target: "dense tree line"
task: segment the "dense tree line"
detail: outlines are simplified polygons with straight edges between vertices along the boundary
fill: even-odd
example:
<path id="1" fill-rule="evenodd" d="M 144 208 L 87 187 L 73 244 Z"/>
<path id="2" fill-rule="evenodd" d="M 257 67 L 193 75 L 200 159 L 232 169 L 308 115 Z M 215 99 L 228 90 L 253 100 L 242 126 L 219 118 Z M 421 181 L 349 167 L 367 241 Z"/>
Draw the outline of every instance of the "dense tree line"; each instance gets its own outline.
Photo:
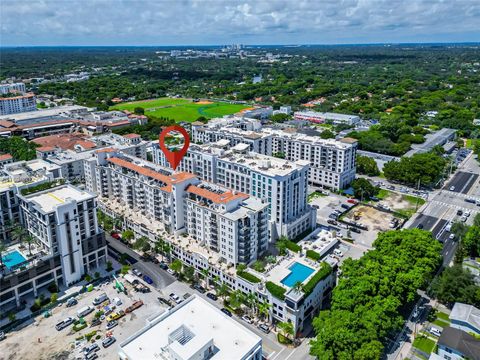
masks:
<path id="1" fill-rule="evenodd" d="M 38 145 L 32 142 L 27 142 L 24 138 L 16 136 L 5 138 L 0 138 L 0 153 L 6 153 L 12 155 L 15 161 L 27 160 L 31 160 L 36 158 L 36 150 L 35 150 Z"/>
<path id="2" fill-rule="evenodd" d="M 342 271 L 337 287 L 333 290 L 331 310 L 321 311 L 313 323 L 317 336 L 311 343 L 311 354 L 322 360 L 339 359 L 379 359 L 387 342 L 401 327 L 404 320 L 401 314 L 412 306 L 417 296 L 416 291 L 426 285 L 441 262 L 441 244 L 432 237 L 431 233 L 416 229 L 380 233 L 374 244 L 375 249 L 368 252 L 358 260 L 346 259 L 342 266 Z"/>
<path id="3" fill-rule="evenodd" d="M 386 163 L 383 168 L 384 175 L 389 180 L 412 186 L 417 186 L 419 181 L 421 186 L 432 187 L 440 180 L 447 162 L 443 157 L 434 152 L 414 154 L 412 157 L 402 157 L 400 161 L 391 161 Z"/>
<path id="4" fill-rule="evenodd" d="M 356 162 L 356 167 L 357 173 L 364 175 L 372 176 L 376 176 L 380 174 L 376 161 L 373 158 L 366 156 L 357 155 Z"/>

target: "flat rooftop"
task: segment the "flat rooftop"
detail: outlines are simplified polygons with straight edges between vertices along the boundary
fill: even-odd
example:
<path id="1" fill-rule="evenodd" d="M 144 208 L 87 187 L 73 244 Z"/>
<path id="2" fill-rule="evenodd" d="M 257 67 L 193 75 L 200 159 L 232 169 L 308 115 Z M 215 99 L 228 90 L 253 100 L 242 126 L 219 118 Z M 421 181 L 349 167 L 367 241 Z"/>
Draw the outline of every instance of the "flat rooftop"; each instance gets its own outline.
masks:
<path id="1" fill-rule="evenodd" d="M 76 200 L 77 202 L 84 201 L 93 198 L 95 196 L 88 192 L 80 190 L 74 186 L 68 185 L 64 185 L 42 192 L 35 193 L 24 197 L 33 202 L 45 213 L 49 213 L 53 211 L 58 206 L 68 202 L 70 200 Z"/>
<path id="2" fill-rule="evenodd" d="M 170 352 L 174 352 L 184 359 L 189 359 L 206 344 L 213 340 L 216 351 L 211 359 L 217 360 L 226 359 L 224 360 L 242 359 L 245 355 L 261 346 L 261 338 L 237 322 L 203 299 L 193 295 L 181 304 L 161 314 L 149 322 L 147 326 L 120 344 L 120 354 L 124 353 L 130 360 L 143 359 L 154 359 L 158 358 L 169 359 L 174 359 Z M 188 336 L 179 337 L 179 332 L 183 335 L 188 334 Z"/>
<path id="3" fill-rule="evenodd" d="M 69 106 L 60 106 L 48 109 L 12 114 L 4 115 L 0 116 L 0 120 L 12 120 L 15 122 L 24 122 L 28 120 L 31 120 L 39 118 L 52 117 L 66 114 L 72 111 L 88 110 L 85 106 L 74 105 Z"/>

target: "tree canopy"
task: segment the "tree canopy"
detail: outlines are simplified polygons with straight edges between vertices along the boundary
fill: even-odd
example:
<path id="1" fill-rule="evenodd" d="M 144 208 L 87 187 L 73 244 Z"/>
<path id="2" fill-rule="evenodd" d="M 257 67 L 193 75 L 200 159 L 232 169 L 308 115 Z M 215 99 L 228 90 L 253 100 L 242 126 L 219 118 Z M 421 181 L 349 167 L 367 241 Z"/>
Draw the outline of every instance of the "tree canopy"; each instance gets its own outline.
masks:
<path id="1" fill-rule="evenodd" d="M 342 266 L 342 271 L 337 287 L 333 290 L 331 310 L 322 311 L 313 321 L 316 337 L 311 343 L 311 354 L 320 359 L 379 359 L 387 340 L 403 325 L 402 311 L 412 306 L 415 300 L 417 289 L 424 287 L 431 278 L 441 261 L 441 245 L 432 237 L 431 233 L 416 229 L 380 233 L 374 244 L 374 250 L 369 251 L 359 260 L 346 259 Z"/>

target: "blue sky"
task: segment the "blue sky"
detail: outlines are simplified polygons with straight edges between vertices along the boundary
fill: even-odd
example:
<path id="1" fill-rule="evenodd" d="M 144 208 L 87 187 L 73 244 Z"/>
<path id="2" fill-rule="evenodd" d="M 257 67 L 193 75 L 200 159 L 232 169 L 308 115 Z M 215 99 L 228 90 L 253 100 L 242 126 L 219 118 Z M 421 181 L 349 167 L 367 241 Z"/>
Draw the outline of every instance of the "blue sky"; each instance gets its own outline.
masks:
<path id="1" fill-rule="evenodd" d="M 82 0 L 46 0 L 42 1 L 2 0 L 0 4 L 0 46 L 59 45 L 205 45 L 238 43 L 249 44 L 321 44 L 401 42 L 480 42 L 480 0 L 475 0 L 319 0 L 315 1 L 291 0 L 280 1 L 274 0 L 235 1 L 211 0 L 179 0 L 175 1 L 157 0 Z"/>

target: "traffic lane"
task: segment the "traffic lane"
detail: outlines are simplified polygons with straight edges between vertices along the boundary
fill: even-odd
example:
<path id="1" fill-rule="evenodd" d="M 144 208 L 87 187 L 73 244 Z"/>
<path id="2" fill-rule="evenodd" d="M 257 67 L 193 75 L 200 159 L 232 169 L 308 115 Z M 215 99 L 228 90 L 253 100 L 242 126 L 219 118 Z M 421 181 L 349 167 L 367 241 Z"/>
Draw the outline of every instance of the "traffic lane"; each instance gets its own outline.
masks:
<path id="1" fill-rule="evenodd" d="M 423 230 L 428 230 L 432 229 L 435 224 L 438 220 L 438 218 L 426 215 L 420 214 L 414 221 L 411 225 L 410 228 L 418 228 L 420 225 Z"/>
<path id="2" fill-rule="evenodd" d="M 433 229 L 432 232 L 433 236 L 438 239 L 439 235 L 439 234 L 446 225 L 448 221 L 444 219 L 441 219 Z"/>
<path id="3" fill-rule="evenodd" d="M 176 281 L 176 278 L 160 268 L 159 266 L 151 262 L 145 262 L 141 260 L 139 255 L 127 246 L 115 239 L 107 235 L 107 245 L 114 249 L 120 254 L 125 253 L 129 256 L 136 260 L 133 266 L 143 273 L 151 277 L 154 282 L 155 287 L 159 289 L 165 288 L 167 286 Z"/>
<path id="4" fill-rule="evenodd" d="M 449 183 L 443 188 L 445 189 L 454 192 L 467 194 L 470 189 L 474 184 L 479 175 L 474 173 L 467 172 L 463 172 L 459 171 L 461 172 L 456 173 Z M 453 187 L 453 190 L 449 190 Z"/>
<path id="5" fill-rule="evenodd" d="M 473 187 L 477 180 L 479 176 L 478 174 L 471 174 L 470 178 L 469 179 L 467 184 L 466 184 L 461 192 L 464 194 L 468 194 L 469 190 Z"/>
<path id="6" fill-rule="evenodd" d="M 442 251 L 443 261 L 443 265 L 444 267 L 449 266 L 449 265 L 453 258 L 455 254 L 455 251 L 457 246 L 457 242 L 456 240 L 452 240 L 447 237 L 444 243 L 443 249 Z"/>

